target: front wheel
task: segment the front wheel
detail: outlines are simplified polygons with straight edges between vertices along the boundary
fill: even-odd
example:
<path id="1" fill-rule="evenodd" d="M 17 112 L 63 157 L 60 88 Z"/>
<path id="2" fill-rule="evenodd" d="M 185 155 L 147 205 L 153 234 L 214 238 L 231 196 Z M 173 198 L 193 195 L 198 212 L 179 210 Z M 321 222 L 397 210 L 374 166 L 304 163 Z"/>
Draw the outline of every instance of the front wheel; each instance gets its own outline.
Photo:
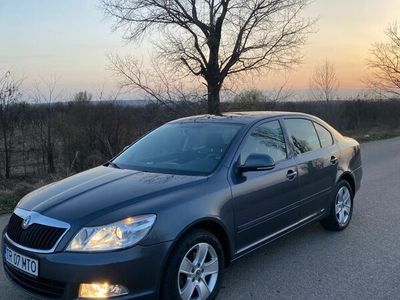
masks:
<path id="1" fill-rule="evenodd" d="M 335 196 L 331 203 L 330 212 L 326 219 L 320 222 L 326 229 L 334 231 L 340 231 L 346 228 L 349 224 L 352 216 L 353 208 L 353 202 L 354 194 L 352 188 L 348 182 L 342 179 L 337 185 L 335 191 Z"/>
<path id="2" fill-rule="evenodd" d="M 224 269 L 224 257 L 221 244 L 215 236 L 207 231 L 203 230 L 196 230 L 181 240 L 175 249 L 166 267 L 166 271 L 162 294 L 164 299 L 173 300 L 210 300 L 215 298 L 219 291 Z"/>

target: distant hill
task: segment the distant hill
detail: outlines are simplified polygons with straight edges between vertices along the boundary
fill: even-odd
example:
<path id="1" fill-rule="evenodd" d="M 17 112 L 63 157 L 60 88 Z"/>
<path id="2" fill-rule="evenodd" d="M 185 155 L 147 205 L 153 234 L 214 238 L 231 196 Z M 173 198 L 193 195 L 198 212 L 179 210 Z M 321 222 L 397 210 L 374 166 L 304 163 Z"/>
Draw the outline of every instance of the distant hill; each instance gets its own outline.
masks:
<path id="1" fill-rule="evenodd" d="M 96 101 L 92 101 L 93 104 L 106 103 L 114 103 L 123 106 L 143 106 L 154 103 L 154 101 L 148 100 L 143 100 L 137 99 L 139 100 L 108 100 Z"/>

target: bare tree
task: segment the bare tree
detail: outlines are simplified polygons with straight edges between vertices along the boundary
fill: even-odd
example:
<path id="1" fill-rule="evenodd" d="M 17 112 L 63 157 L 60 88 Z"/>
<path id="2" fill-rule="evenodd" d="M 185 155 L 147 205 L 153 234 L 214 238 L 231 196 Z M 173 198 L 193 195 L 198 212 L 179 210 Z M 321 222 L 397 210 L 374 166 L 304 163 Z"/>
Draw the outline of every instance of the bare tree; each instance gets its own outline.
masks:
<path id="1" fill-rule="evenodd" d="M 263 103 L 267 101 L 267 99 L 265 95 L 262 91 L 255 89 L 249 89 L 251 90 L 247 90 L 243 91 L 235 96 L 233 100 L 233 103 L 245 106 L 250 106 L 256 104 Z"/>
<path id="2" fill-rule="evenodd" d="M 177 114 L 181 113 L 185 114 L 185 106 L 181 107 L 181 111 L 177 111 L 174 104 L 178 101 L 182 103 L 192 104 L 196 100 L 204 98 L 197 87 L 189 91 L 180 78 L 170 73 L 163 72 L 157 60 L 153 59 L 148 67 L 146 68 L 133 57 L 129 56 L 123 57 L 116 55 L 109 55 L 109 59 L 111 63 L 110 70 L 118 75 L 122 75 L 122 88 L 130 88 L 139 89 L 152 99 Z"/>
<path id="3" fill-rule="evenodd" d="M 10 179 L 11 160 L 13 140 L 16 122 L 15 116 L 15 111 L 13 111 L 13 107 L 18 101 L 21 95 L 20 92 L 20 87 L 23 80 L 16 80 L 12 75 L 10 71 L 7 71 L 0 76 L 0 123 L 3 142 L 4 149 L 5 165 L 5 177 Z"/>
<path id="4" fill-rule="evenodd" d="M 328 102 L 334 98 L 337 91 L 339 87 L 339 82 L 337 78 L 335 67 L 332 63 L 326 60 L 316 67 L 312 76 L 310 85 L 312 90 L 313 96 L 316 100 L 324 100 Z"/>
<path id="5" fill-rule="evenodd" d="M 39 139 L 43 152 L 45 155 L 45 161 L 47 165 L 47 169 L 48 173 L 55 173 L 55 164 L 54 151 L 55 147 L 54 142 L 54 105 L 59 99 L 61 92 L 57 90 L 57 77 L 53 77 L 45 82 L 43 88 L 37 83 L 35 95 L 34 94 L 33 98 L 37 104 L 43 105 L 43 110 L 41 110 L 41 115 L 37 123 L 39 134 Z"/>
<path id="6" fill-rule="evenodd" d="M 378 91 L 382 95 L 400 96 L 400 26 L 398 23 L 394 23 L 387 28 L 385 32 L 388 41 L 374 44 L 371 50 L 371 57 L 368 62 L 369 66 L 373 70 L 372 78 L 367 79 L 367 84 Z"/>
<path id="7" fill-rule="evenodd" d="M 90 102 L 92 99 L 92 94 L 91 94 L 86 91 L 79 91 L 73 96 L 73 100 L 72 101 L 80 103 L 90 103 Z"/>
<path id="8" fill-rule="evenodd" d="M 310 0 L 152 0 L 102 0 L 105 11 L 116 20 L 114 28 L 124 30 L 126 40 L 138 41 L 147 33 L 153 29 L 157 29 L 162 34 L 155 47 L 159 58 L 167 60 L 172 69 L 186 75 L 199 76 L 207 89 L 208 112 L 215 114 L 220 114 L 220 92 L 226 78 L 242 72 L 258 71 L 287 68 L 300 61 L 301 57 L 299 49 L 305 42 L 313 22 L 299 16 Z M 126 77 L 126 72 L 121 71 L 121 75 Z"/>
<path id="9" fill-rule="evenodd" d="M 293 97 L 293 92 L 285 88 L 288 81 L 287 79 L 283 84 L 276 88 L 265 91 L 261 91 L 257 89 L 250 89 L 242 91 L 234 96 L 233 101 L 234 104 L 239 104 L 245 108 L 251 109 L 252 105 L 271 103 L 287 100 Z"/>

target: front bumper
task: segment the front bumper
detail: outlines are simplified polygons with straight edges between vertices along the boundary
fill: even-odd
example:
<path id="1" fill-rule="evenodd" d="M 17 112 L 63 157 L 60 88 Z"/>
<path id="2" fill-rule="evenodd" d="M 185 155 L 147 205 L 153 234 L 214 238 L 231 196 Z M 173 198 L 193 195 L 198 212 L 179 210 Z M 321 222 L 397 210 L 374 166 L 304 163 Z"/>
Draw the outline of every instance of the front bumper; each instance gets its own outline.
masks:
<path id="1" fill-rule="evenodd" d="M 39 264 L 39 278 L 34 278 L 19 271 L 8 265 L 2 256 L 5 273 L 10 280 L 30 294 L 43 299 L 78 299 L 79 283 L 107 282 L 113 284 L 119 284 L 127 287 L 129 291 L 128 295 L 112 298 L 116 299 L 157 299 L 164 262 L 172 242 L 167 242 L 149 246 L 143 246 L 137 245 L 131 248 L 112 252 L 96 253 L 83 253 L 61 252 L 48 254 L 32 253 L 19 248 L 8 242 L 7 238 L 3 236 L 2 241 L 2 254 L 4 249 L 4 244 L 19 253 L 38 260 Z"/>

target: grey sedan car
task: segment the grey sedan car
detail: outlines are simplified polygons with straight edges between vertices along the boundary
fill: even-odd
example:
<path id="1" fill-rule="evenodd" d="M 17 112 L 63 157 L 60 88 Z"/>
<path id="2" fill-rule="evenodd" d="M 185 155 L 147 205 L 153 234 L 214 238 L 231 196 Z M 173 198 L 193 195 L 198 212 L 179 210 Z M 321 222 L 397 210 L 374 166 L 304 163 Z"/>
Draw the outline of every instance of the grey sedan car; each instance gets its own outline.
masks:
<path id="1" fill-rule="evenodd" d="M 34 296 L 46 299 L 91 299 L 104 298 L 127 299 L 214 299 L 218 294 L 225 269 L 231 262 L 272 241 L 310 223 L 319 221 L 327 230 L 340 231 L 348 226 L 352 216 L 354 197 L 359 188 L 362 175 L 360 147 L 355 140 L 343 136 L 321 119 L 306 114 L 281 112 L 227 113 L 220 116 L 202 115 L 172 121 L 151 132 L 128 147 L 114 159 L 101 166 L 73 176 L 30 193 L 19 202 L 3 234 L 2 247 L 5 273 L 12 282 Z"/>

